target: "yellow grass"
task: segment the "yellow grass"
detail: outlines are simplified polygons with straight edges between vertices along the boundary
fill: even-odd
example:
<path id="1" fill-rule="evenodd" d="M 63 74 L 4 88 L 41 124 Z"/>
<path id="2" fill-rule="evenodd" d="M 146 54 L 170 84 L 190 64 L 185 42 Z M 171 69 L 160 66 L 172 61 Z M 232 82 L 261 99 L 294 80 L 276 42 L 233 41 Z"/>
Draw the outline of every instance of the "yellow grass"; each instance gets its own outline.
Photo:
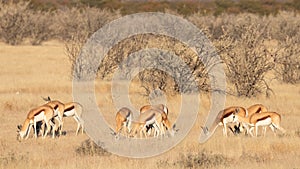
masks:
<path id="1" fill-rule="evenodd" d="M 189 160 L 188 155 L 198 159 L 197 154 L 203 152 L 214 161 L 214 154 L 226 159 L 226 164 L 217 165 L 212 168 L 299 168 L 300 164 L 300 106 L 299 101 L 300 97 L 300 85 L 289 85 L 274 81 L 271 86 L 276 94 L 269 99 L 262 97 L 249 99 L 227 96 L 226 106 L 236 105 L 247 106 L 256 103 L 264 103 L 269 109 L 282 113 L 282 125 L 288 132 L 284 135 L 274 136 L 268 128 L 266 137 L 253 138 L 242 136 L 235 137 L 231 134 L 228 138 L 223 138 L 221 128 L 218 128 L 212 138 L 203 144 L 198 143 L 200 127 L 205 122 L 210 106 L 209 96 L 201 95 L 201 106 L 195 125 L 186 138 L 178 145 L 171 150 L 159 156 L 145 159 L 131 159 L 114 155 L 94 156 L 77 154 L 76 150 L 88 137 L 84 135 L 75 136 L 76 123 L 71 119 L 66 119 L 64 125 L 67 135 L 54 139 L 46 138 L 46 140 L 30 138 L 19 143 L 16 139 L 16 126 L 24 121 L 28 111 L 32 108 L 44 103 L 40 96 L 47 96 L 67 102 L 72 100 L 72 80 L 70 76 L 71 65 L 64 53 L 63 44 L 56 42 L 48 42 L 41 46 L 10 46 L 0 43 L 0 64 L 1 68 L 0 75 L 0 105 L 0 168 L 146 168 L 181 168 L 190 166 L 197 168 L 194 164 L 188 165 Z M 113 127 L 115 110 L 111 96 L 110 82 L 97 80 L 95 84 L 97 101 L 108 123 Z M 142 105 L 148 103 L 147 98 L 140 96 L 140 91 L 136 91 L 138 84 L 130 84 L 130 99 L 137 109 Z M 174 122 L 178 113 L 180 96 L 173 96 L 167 98 L 171 113 L 169 118 Z"/>

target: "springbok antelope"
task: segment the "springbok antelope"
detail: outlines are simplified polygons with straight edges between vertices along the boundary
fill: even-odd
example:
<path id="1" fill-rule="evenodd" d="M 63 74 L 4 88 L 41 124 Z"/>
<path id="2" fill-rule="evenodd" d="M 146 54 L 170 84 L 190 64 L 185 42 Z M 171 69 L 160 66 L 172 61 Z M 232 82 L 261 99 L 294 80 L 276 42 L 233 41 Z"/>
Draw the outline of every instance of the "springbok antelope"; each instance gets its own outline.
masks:
<path id="1" fill-rule="evenodd" d="M 228 123 L 232 123 L 237 122 L 236 118 L 235 118 L 234 114 L 238 109 L 238 114 L 242 117 L 246 117 L 248 116 L 248 112 L 246 108 L 236 106 L 232 106 L 220 111 L 217 116 L 213 123 L 209 131 L 208 127 L 202 127 L 204 134 L 209 135 L 209 134 L 213 134 L 217 127 L 219 126 L 223 126 L 223 135 L 227 137 L 227 125 Z"/>
<path id="2" fill-rule="evenodd" d="M 140 134 L 140 136 L 141 138 L 143 133 L 146 138 L 147 138 L 146 129 L 147 126 L 152 125 L 154 128 L 155 129 L 154 136 L 155 137 L 159 136 L 161 130 L 162 124 L 162 116 L 158 109 L 149 109 L 149 110 L 144 112 L 141 114 L 140 115 L 137 121 L 133 122 L 134 127 L 133 128 L 131 134 L 131 136 L 135 135 L 139 132 Z"/>
<path id="3" fill-rule="evenodd" d="M 48 98 L 42 98 L 46 101 L 48 102 L 45 104 L 53 108 L 55 112 L 54 113 L 54 118 L 58 121 L 59 125 L 58 124 L 59 135 L 62 135 L 62 129 L 61 131 L 63 124 L 63 114 L 65 109 L 65 105 L 61 102 L 57 100 L 51 100 L 51 99 L 48 95 Z M 56 130 L 57 129 L 53 129 L 55 133 Z"/>
<path id="4" fill-rule="evenodd" d="M 161 110 L 157 109 L 150 109 L 145 112 L 141 114 L 136 122 L 133 122 L 134 126 L 131 133 L 131 136 L 135 135 L 138 131 L 140 133 L 140 137 L 142 137 L 142 133 L 144 134 L 147 139 L 146 128 L 147 126 L 151 125 L 153 126 L 155 130 L 154 133 L 154 137 L 158 137 L 160 134 L 163 135 L 165 134 L 163 128 L 165 126 L 169 132 L 171 136 L 174 136 L 175 132 L 174 130 L 175 126 L 176 125 L 171 126 L 171 124 L 167 118 L 166 114 Z"/>
<path id="5" fill-rule="evenodd" d="M 63 117 L 73 117 L 74 119 L 77 123 L 76 135 L 78 135 L 78 133 L 80 129 L 80 127 L 83 135 L 84 126 L 84 122 L 80 116 L 82 113 L 83 108 L 81 104 L 76 102 L 70 102 L 68 103 L 63 104 L 65 105 L 63 115 Z M 62 130 L 62 126 L 61 129 L 59 130 Z"/>
<path id="6" fill-rule="evenodd" d="M 71 102 L 64 104 L 58 101 L 52 101 L 50 97 L 49 96 L 46 98 L 42 98 L 49 103 L 46 104 L 50 104 L 51 107 L 57 107 L 57 105 L 61 105 L 55 110 L 59 110 L 58 113 L 59 119 L 56 119 L 59 121 L 60 125 L 59 128 L 60 132 L 60 136 L 62 134 L 63 122 L 63 117 L 73 117 L 77 123 L 77 127 L 76 134 L 77 136 L 80 129 L 81 127 L 82 131 L 82 134 L 84 129 L 83 125 L 83 121 L 78 114 L 82 115 L 82 105 L 79 103 L 75 102 Z M 61 120 L 60 122 L 59 120 L 60 118 Z"/>
<path id="7" fill-rule="evenodd" d="M 24 125 L 18 125 L 17 127 L 18 129 L 17 134 L 18 132 L 17 138 L 18 140 L 25 139 L 23 138 L 28 139 L 31 127 L 33 124 L 34 130 L 35 138 L 37 138 L 37 129 L 36 123 L 41 121 L 45 122 L 47 129 L 45 134 L 42 133 L 43 138 L 45 138 L 50 130 L 51 130 L 51 126 L 54 127 L 54 125 L 51 120 L 54 116 L 54 112 L 53 108 L 47 105 L 43 105 L 41 106 L 30 110 L 23 124 Z M 54 133 L 55 135 L 54 131 L 52 136 L 54 139 Z"/>
<path id="8" fill-rule="evenodd" d="M 269 110 L 262 104 L 254 104 L 247 108 L 248 114 L 248 118 L 250 118 L 253 114 L 257 113 L 266 112 Z M 263 127 L 263 131 L 265 134 L 266 130 L 266 126 Z M 246 129 L 246 132 L 248 135 L 247 131 Z"/>
<path id="9" fill-rule="evenodd" d="M 128 108 L 124 107 L 122 108 L 117 112 L 115 117 L 116 123 L 116 129 L 115 134 L 117 139 L 118 138 L 120 133 L 123 128 L 125 129 L 125 133 L 127 137 L 128 137 L 131 130 L 132 116 L 132 111 Z"/>
<path id="10" fill-rule="evenodd" d="M 280 125 L 281 119 L 281 115 L 275 112 L 260 112 L 262 113 L 257 113 L 253 114 L 249 117 L 243 117 L 238 114 L 234 114 L 234 116 L 236 116 L 237 121 L 244 123 L 251 136 L 253 136 L 252 130 L 255 128 L 255 135 L 257 138 L 258 132 L 258 127 L 261 126 L 269 126 L 274 133 L 275 136 L 276 134 L 275 129 L 279 129 L 281 132 L 285 133 L 285 131 Z M 248 126 L 250 126 L 250 130 L 249 128 Z M 265 133 L 264 134 L 265 136 Z"/>
<path id="11" fill-rule="evenodd" d="M 167 106 L 166 106 L 163 104 L 158 104 L 156 105 L 146 105 L 140 108 L 140 114 L 142 114 L 147 111 L 151 109 L 155 109 L 160 110 L 158 111 L 162 113 L 162 115 L 164 127 L 161 128 L 163 134 L 164 132 L 165 134 L 165 126 L 167 130 L 166 124 L 167 125 L 171 126 L 170 125 L 170 121 L 168 119 L 168 110 Z M 151 132 L 151 129 L 155 126 L 149 125 L 148 125 L 146 130 L 149 131 L 148 134 L 149 136 Z"/>

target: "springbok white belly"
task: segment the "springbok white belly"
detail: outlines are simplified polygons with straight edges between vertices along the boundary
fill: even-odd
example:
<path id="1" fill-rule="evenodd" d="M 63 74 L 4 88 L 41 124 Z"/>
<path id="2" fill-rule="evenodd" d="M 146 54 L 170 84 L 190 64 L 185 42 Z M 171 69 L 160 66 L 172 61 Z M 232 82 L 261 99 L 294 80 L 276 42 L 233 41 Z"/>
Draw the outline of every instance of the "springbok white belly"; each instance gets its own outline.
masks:
<path id="1" fill-rule="evenodd" d="M 270 118 L 271 117 L 267 118 L 263 120 L 258 121 L 256 124 L 256 126 L 267 126 L 271 124 L 272 123 L 272 119 Z"/>
<path id="2" fill-rule="evenodd" d="M 232 114 L 227 117 L 223 119 L 223 121 L 225 124 L 228 123 L 236 122 L 237 120 L 235 116 L 235 119 L 233 114 Z M 220 124 L 219 122 L 219 125 L 223 125 L 222 121 Z"/>
<path id="3" fill-rule="evenodd" d="M 38 114 L 39 115 L 34 116 L 34 121 L 38 122 L 44 120 L 45 112 L 43 111 Z"/>
<path id="4" fill-rule="evenodd" d="M 147 121 L 146 120 L 145 126 L 147 126 L 155 123 L 156 120 L 154 116 L 153 118 Z"/>
<path id="5" fill-rule="evenodd" d="M 64 116 L 68 116 L 66 117 L 73 116 L 75 113 L 75 109 L 71 109 L 73 110 L 66 111 L 64 112 Z"/>

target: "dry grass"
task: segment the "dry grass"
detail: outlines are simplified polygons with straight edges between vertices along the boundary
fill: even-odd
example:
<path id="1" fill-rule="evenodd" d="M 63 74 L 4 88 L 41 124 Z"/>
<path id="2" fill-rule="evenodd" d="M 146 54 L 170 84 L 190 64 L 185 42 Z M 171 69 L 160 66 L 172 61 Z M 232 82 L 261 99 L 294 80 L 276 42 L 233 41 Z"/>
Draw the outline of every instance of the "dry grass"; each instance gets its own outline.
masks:
<path id="1" fill-rule="evenodd" d="M 260 97 L 250 99 L 246 98 L 227 97 L 226 105 L 240 105 L 246 107 L 254 103 L 263 103 L 270 109 L 282 113 L 282 125 L 288 132 L 284 135 L 274 136 L 268 128 L 266 137 L 251 138 L 243 136 L 236 137 L 231 135 L 227 138 L 223 137 L 220 127 L 209 141 L 204 144 L 199 144 L 198 140 L 200 132 L 200 127 L 204 122 L 209 110 L 210 103 L 209 96 L 201 95 L 201 107 L 196 123 L 186 138 L 178 145 L 171 150 L 159 156 L 145 159 L 130 159 L 113 155 L 109 155 L 102 149 L 95 148 L 91 142 L 85 141 L 89 138 L 85 135 L 74 136 L 76 125 L 73 119 L 66 119 L 64 127 L 67 134 L 53 140 L 49 138 L 44 140 L 40 138 L 36 140 L 32 138 L 21 142 L 16 141 L 16 125 L 23 122 L 29 109 L 44 103 L 41 97 L 49 95 L 64 102 L 72 101 L 72 83 L 70 75 L 70 69 L 71 65 L 64 53 L 63 44 L 55 42 L 48 42 L 41 46 L 11 46 L 0 44 L 0 64 L 1 68 L 0 75 L 1 80 L 0 87 L 0 122 L 0 168 L 128 168 L 208 168 L 299 168 L 300 164 L 300 125 L 298 121 L 300 117 L 299 108 L 300 85 L 287 85 L 274 81 L 272 85 L 275 95 L 268 99 Z M 106 120 L 111 126 L 115 126 L 114 119 L 115 110 L 113 106 L 110 91 L 110 82 L 96 81 L 97 98 L 99 106 L 105 114 Z M 130 89 L 131 94 L 130 99 L 137 108 L 148 102 L 147 98 L 139 96 L 139 91 L 135 91 L 137 84 L 131 84 Z M 173 122 L 178 115 L 180 96 L 168 97 L 168 104 L 170 108 L 170 117 Z"/>

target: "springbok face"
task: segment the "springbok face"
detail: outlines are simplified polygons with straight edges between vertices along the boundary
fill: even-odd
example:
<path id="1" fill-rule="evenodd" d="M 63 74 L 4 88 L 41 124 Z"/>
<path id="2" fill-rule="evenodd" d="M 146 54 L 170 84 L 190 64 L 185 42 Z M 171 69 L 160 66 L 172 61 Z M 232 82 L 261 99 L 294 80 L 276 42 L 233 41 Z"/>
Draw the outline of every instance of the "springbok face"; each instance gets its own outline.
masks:
<path id="1" fill-rule="evenodd" d="M 18 124 L 20 125 L 17 125 L 17 140 L 20 141 L 21 141 L 22 137 L 20 132 L 21 132 L 22 125 Z"/>
<path id="2" fill-rule="evenodd" d="M 22 125 L 21 124 L 17 125 L 18 132 L 19 131 L 20 131 L 22 127 Z"/>
<path id="3" fill-rule="evenodd" d="M 232 116 L 233 119 L 233 122 L 237 122 L 238 120 L 237 116 L 240 110 L 238 107 L 237 110 L 236 108 L 233 114 L 233 118 Z"/>
<path id="4" fill-rule="evenodd" d="M 173 137 L 175 134 L 176 133 L 180 130 L 178 129 L 176 129 L 176 124 L 173 124 L 172 128 L 169 130 L 170 135 Z"/>

